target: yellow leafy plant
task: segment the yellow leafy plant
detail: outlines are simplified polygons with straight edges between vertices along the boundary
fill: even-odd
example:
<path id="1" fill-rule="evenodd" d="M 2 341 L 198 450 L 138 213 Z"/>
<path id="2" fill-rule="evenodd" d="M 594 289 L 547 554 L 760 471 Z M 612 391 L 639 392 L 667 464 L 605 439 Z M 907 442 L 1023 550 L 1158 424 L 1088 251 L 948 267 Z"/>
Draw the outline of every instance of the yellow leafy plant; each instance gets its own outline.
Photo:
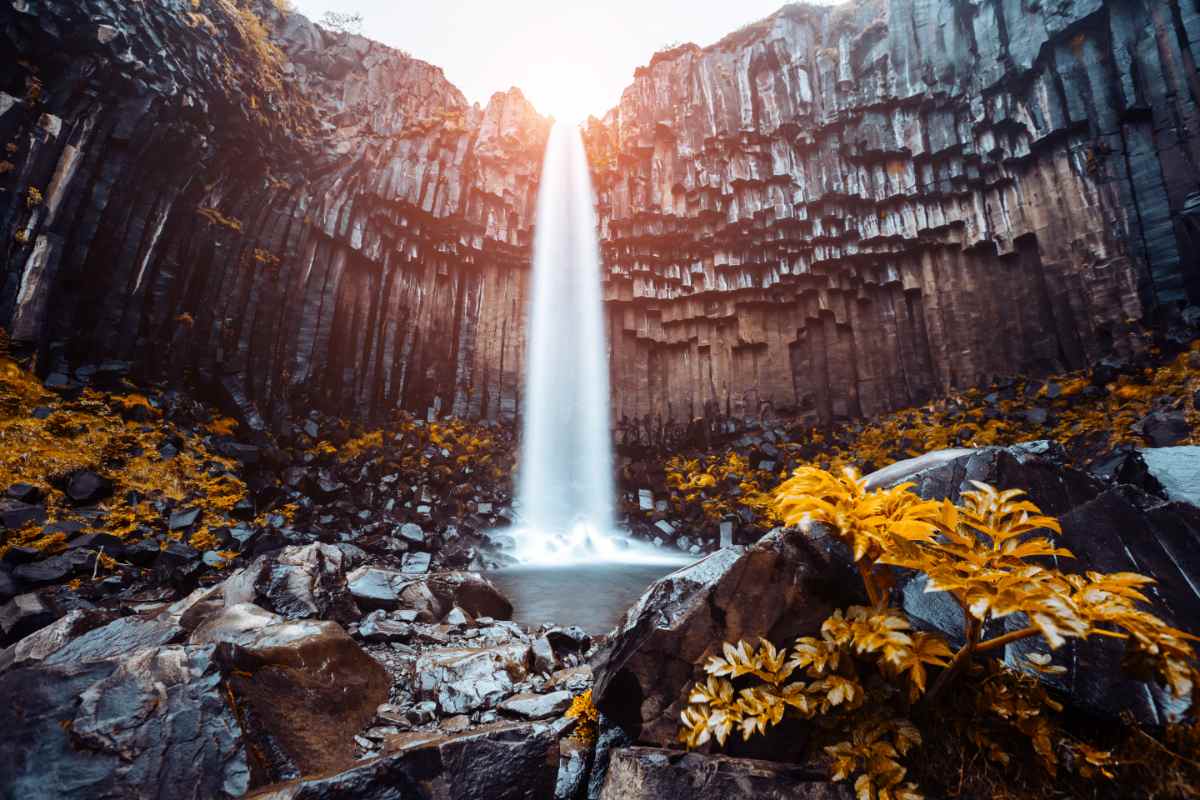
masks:
<path id="1" fill-rule="evenodd" d="M 1044 712 L 1061 710 L 1036 679 L 977 659 L 1021 639 L 1040 637 L 1052 651 L 1071 638 L 1102 636 L 1126 641 L 1126 661 L 1155 676 L 1178 696 L 1190 698 L 1197 677 L 1194 635 L 1175 629 L 1138 605 L 1149 602 L 1141 590 L 1153 580 L 1133 572 L 1070 574 L 1046 565 L 1044 559 L 1074 557 L 1051 540 L 1062 528 L 1017 490 L 1000 491 L 980 482 L 958 504 L 921 499 L 908 484 L 871 490 L 852 468 L 838 475 L 806 465 L 774 492 L 778 512 L 786 523 L 807 530 L 819 524 L 848 546 L 870 604 L 832 613 L 816 636 L 800 637 L 788 652 L 763 639 L 756 649 L 744 642 L 723 645 L 723 655 L 710 657 L 703 668 L 709 677 L 689 690 L 679 739 L 692 748 L 714 739 L 722 745 L 735 728 L 747 739 L 791 716 L 837 715 L 846 738 L 825 748 L 836 780 L 856 775 L 855 790 L 859 800 L 915 800 L 922 796 L 900 760 L 920 739 L 920 735 L 897 741 L 895 732 L 912 727 L 903 714 L 923 697 L 926 707 L 964 669 L 978 670 L 981 663 L 1004 679 L 985 681 L 975 697 L 980 710 L 1026 735 L 1042 765 L 1052 772 L 1056 765 L 1054 728 Z M 926 574 L 926 591 L 949 593 L 963 612 L 965 642 L 954 652 L 940 635 L 915 631 L 903 611 L 890 605 L 895 567 Z M 1101 750 L 1060 737 L 1062 746 L 1073 747 L 1080 775 L 1103 778 L 1113 771 Z M 998 762 L 1008 755 L 985 731 L 967 731 L 974 744 Z M 989 621 L 1021 614 L 1025 625 L 985 640 Z M 1030 672 L 1058 672 L 1045 652 L 1027 655 Z M 873 668 L 889 690 L 863 679 Z M 930 667 L 941 670 L 927 694 Z"/>

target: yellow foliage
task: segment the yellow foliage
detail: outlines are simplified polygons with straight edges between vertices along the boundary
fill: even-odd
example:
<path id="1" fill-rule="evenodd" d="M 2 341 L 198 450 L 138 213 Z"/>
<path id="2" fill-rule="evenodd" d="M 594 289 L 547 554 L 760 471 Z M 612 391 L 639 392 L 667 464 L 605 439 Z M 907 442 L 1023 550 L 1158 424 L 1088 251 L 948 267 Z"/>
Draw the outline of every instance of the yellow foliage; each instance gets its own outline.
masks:
<path id="1" fill-rule="evenodd" d="M 341 454 L 343 459 L 352 459 L 358 457 L 368 450 L 377 449 L 383 447 L 383 430 L 377 430 L 365 434 L 349 441 L 342 447 Z"/>
<path id="2" fill-rule="evenodd" d="M 218 209 L 211 207 L 198 207 L 197 213 L 213 224 L 219 225 L 236 232 L 242 232 L 242 224 L 240 220 L 232 217 L 227 217 L 221 213 Z"/>
<path id="3" fill-rule="evenodd" d="M 36 379 L 9 359 L 0 359 L 0 432 L 0 485 L 21 481 L 35 485 L 47 493 L 46 508 L 51 521 L 73 519 L 74 512 L 59 487 L 61 480 L 78 469 L 94 469 L 114 480 L 114 493 L 106 502 L 102 529 L 119 537 L 127 537 L 143 525 L 162 525 L 162 516 L 148 500 L 166 497 L 179 503 L 192 501 L 217 514 L 229 512 L 246 494 L 246 486 L 234 476 L 223 474 L 213 477 L 211 467 L 215 465 L 231 471 L 237 467 L 234 461 L 208 450 L 200 438 L 184 434 L 179 454 L 164 460 L 157 451 L 164 434 L 179 435 L 175 429 L 124 421 L 120 411 L 149 404 L 143 395 L 108 396 L 88 389 L 78 401 L 64 402 L 46 391 Z M 13 546 L 34 546 L 51 552 L 62 543 L 52 537 L 40 538 L 36 531 L 6 536 L 0 554 Z M 44 419 L 34 418 L 29 412 L 37 405 L 51 406 L 52 413 Z"/>
<path id="4" fill-rule="evenodd" d="M 1154 581 L 1136 573 L 1068 573 L 1046 565 L 1046 558 L 1072 558 L 1049 537 L 1060 532 L 1059 524 L 1016 490 L 1001 491 L 980 482 L 957 504 L 922 500 L 907 484 L 872 491 L 849 467 L 840 477 L 813 467 L 801 467 L 774 492 L 778 511 L 788 525 L 824 525 L 850 548 L 871 604 L 834 612 L 823 624 L 819 636 L 800 637 L 788 652 L 763 639 L 756 650 L 746 642 L 723 644 L 723 655 L 709 657 L 703 668 L 709 677 L 689 690 L 679 739 L 692 748 L 714 739 L 722 746 L 735 728 L 746 738 L 764 732 L 787 716 L 837 715 L 849 737 L 826 748 L 834 780 L 854 779 L 859 798 L 917 800 L 922 796 L 899 759 L 922 738 L 910 722 L 886 711 L 886 697 L 872 703 L 868 715 L 859 714 L 869 695 L 863 669 L 869 666 L 890 685 L 902 690 L 906 708 L 926 695 L 929 667 L 942 669 L 928 696 L 936 696 L 961 669 L 979 669 L 978 657 L 1022 639 L 1040 636 L 1052 651 L 1068 639 L 1099 635 L 1126 641 L 1126 660 L 1145 674 L 1153 674 L 1180 698 L 1190 698 L 1197 676 L 1194 635 L 1175 629 L 1139 605 L 1149 602 L 1141 589 Z M 1056 730 L 1044 712 L 1061 710 L 1034 677 L 1016 674 L 986 659 L 984 667 L 1004 677 L 983 682 L 975 697 L 979 709 L 1027 737 L 1040 762 L 1051 772 L 1056 768 Z M 962 609 L 966 642 L 955 653 L 939 635 L 915 631 L 903 611 L 889 604 L 895 566 L 926 574 L 926 591 L 946 591 Z M 1075 751 L 1083 763 L 1080 775 L 1105 777 L 1111 774 L 1109 753 L 1078 743 Z M 968 731 L 968 738 L 993 760 L 1004 762 L 1009 754 L 982 728 Z M 1020 613 L 1027 626 L 984 640 L 989 621 Z M 1059 672 L 1046 653 L 1031 653 L 1027 665 L 1033 672 Z"/>
<path id="5" fill-rule="evenodd" d="M 239 424 L 237 420 L 226 416 L 214 417 L 205 427 L 208 432 L 217 436 L 232 436 Z"/>
<path id="6" fill-rule="evenodd" d="M 37 187 L 31 186 L 27 188 L 26 201 L 26 206 L 31 209 L 42 204 L 44 200 L 44 198 L 40 190 Z"/>
<path id="7" fill-rule="evenodd" d="M 594 743 L 596 738 L 599 716 L 599 712 L 593 702 L 591 689 L 574 697 L 570 706 L 565 713 L 564 717 L 578 720 L 572 738 L 586 744 Z"/>

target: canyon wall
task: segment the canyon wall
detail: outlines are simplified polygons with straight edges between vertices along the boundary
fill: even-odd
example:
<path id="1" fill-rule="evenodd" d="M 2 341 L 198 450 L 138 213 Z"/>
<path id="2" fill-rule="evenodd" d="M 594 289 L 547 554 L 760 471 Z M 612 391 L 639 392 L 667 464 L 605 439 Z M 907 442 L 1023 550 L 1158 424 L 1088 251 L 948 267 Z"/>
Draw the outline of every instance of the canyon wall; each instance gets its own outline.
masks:
<path id="1" fill-rule="evenodd" d="M 1006 374 L 1067 369 L 1139 346 L 1130 322 L 1200 295 L 1200 274 L 1189 233 L 1188 209 L 1200 196 L 1200 147 L 1196 58 L 1200 25 L 1196 3 L 1143 0 L 891 0 L 820 9 L 793 5 L 704 49 L 687 44 L 656 55 L 625 92 L 619 106 L 586 131 L 599 194 L 618 415 L 690 418 L 709 410 L 744 415 L 795 407 L 825 421 L 893 409 Z"/>
<path id="2" fill-rule="evenodd" d="M 616 416 L 644 422 L 798 410 L 824 421 L 899 407 L 1003 374 L 1057 370 L 1139 347 L 1136 322 L 1200 296 L 1192 223 L 1200 172 L 1196 55 L 1200 18 L 1194 0 L 866 0 L 837 7 L 791 6 L 704 49 L 688 44 L 654 55 L 613 110 L 584 130 L 599 198 Z M 54 383 L 70 383 L 73 368 L 102 358 L 130 359 L 151 379 L 188 379 L 213 388 L 256 426 L 277 425 L 310 407 L 377 422 L 399 408 L 508 420 L 520 412 L 525 303 L 538 174 L 549 123 L 514 89 L 472 107 L 435 67 L 361 37 L 332 34 L 263 0 L 0 0 L 0 325 Z"/>
<path id="3" fill-rule="evenodd" d="M 0 249 L 5 267 L 0 316 L 16 347 L 34 350 L 40 371 L 69 382 L 72 367 L 99 358 L 134 360 L 149 378 L 189 378 L 215 388 L 259 427 L 314 407 L 377 422 L 397 408 L 497 418 L 516 414 L 523 353 L 524 305 L 538 172 L 549 126 L 516 90 L 496 94 L 485 108 L 470 105 L 439 69 L 358 36 L 332 34 L 266 3 L 236 5 L 230 0 L 54 0 L 5 2 L 0 10 L 5 79 L 0 86 L 0 143 L 6 148 L 0 180 Z"/>

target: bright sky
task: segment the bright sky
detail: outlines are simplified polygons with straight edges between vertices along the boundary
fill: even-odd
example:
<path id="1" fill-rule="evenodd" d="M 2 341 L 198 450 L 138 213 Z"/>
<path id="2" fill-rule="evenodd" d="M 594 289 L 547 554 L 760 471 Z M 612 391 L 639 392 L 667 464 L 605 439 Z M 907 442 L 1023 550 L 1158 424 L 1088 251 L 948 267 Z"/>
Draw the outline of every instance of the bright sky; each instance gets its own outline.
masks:
<path id="1" fill-rule="evenodd" d="M 293 0 L 298 9 L 316 22 L 325 11 L 356 12 L 364 16 L 364 34 L 442 68 L 448 78 L 471 100 L 486 104 L 492 93 L 517 85 L 542 113 L 577 122 L 590 114 L 600 116 L 618 103 L 622 90 L 631 83 L 634 69 L 648 62 L 653 53 L 665 45 L 690 41 L 705 47 L 747 23 L 766 17 L 780 8 L 785 0 L 490 0 Z M 817 0 L 826 4 L 837 0 Z"/>

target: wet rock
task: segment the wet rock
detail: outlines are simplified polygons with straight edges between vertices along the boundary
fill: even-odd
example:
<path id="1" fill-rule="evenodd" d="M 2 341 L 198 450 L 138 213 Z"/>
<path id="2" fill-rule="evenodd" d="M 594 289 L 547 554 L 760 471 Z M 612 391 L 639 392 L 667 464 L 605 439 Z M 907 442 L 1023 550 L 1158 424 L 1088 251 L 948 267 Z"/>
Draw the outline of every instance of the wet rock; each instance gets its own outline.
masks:
<path id="1" fill-rule="evenodd" d="M 1143 436 L 1151 447 L 1168 447 L 1176 444 L 1190 436 L 1191 428 L 1183 411 L 1155 411 L 1148 415 L 1133 426 L 1133 430 Z"/>
<path id="2" fill-rule="evenodd" d="M 552 628 L 546 632 L 545 637 L 549 642 L 555 654 L 560 657 L 570 653 L 581 653 L 587 651 L 592 642 L 591 636 L 578 626 L 571 626 L 566 628 Z"/>
<path id="3" fill-rule="evenodd" d="M 854 601 L 856 588 L 848 563 L 833 553 L 831 539 L 778 530 L 743 552 L 737 549 L 721 550 L 696 563 L 658 580 L 629 610 L 604 651 L 593 660 L 597 679 L 593 694 L 600 710 L 641 742 L 669 745 L 675 741 L 684 686 L 704 673 L 697 665 L 723 641 L 754 640 L 761 636 L 780 642 L 817 630 L 829 613 Z M 770 603 L 749 601 L 761 597 L 772 598 Z"/>
<path id="4" fill-rule="evenodd" d="M 514 685 L 526 676 L 530 659 L 530 651 L 528 645 L 518 643 L 483 649 L 440 648 L 421 653 L 414 668 L 414 691 L 419 700 L 436 700 L 440 714 L 446 715 L 466 713 L 482 709 L 493 708 L 513 691 Z"/>
<path id="5" fill-rule="evenodd" d="M 73 639 L 82 634 L 113 621 L 115 614 L 109 611 L 97 610 L 74 609 L 53 622 L 37 630 L 0 652 L 0 672 L 13 668 L 25 667 L 41 661 Z"/>
<path id="6" fill-rule="evenodd" d="M 488 581 L 476 572 L 450 572 L 414 575 L 378 567 L 364 566 L 352 571 L 347 578 L 350 590 L 362 609 L 410 609 L 418 612 L 417 619 L 423 622 L 439 622 L 456 606 L 475 618 L 483 616 L 499 619 L 510 619 L 512 612 L 511 603 Z"/>
<path id="7" fill-rule="evenodd" d="M 553 796 L 559 754 L 556 729 L 549 725 L 533 723 L 498 723 L 456 736 L 407 737 L 400 749 L 372 759 L 338 774 L 307 779 L 276 787 L 255 796 L 255 800 L 399 800 L 403 798 L 445 798 L 449 800 L 542 800 Z"/>
<path id="8" fill-rule="evenodd" d="M 561 716 L 571 704 L 572 696 L 569 691 L 558 691 L 545 694 L 521 693 L 511 696 L 499 704 L 498 709 L 502 715 L 523 719 L 534 720 Z"/>
<path id="9" fill-rule="evenodd" d="M 55 609 L 43 595 L 36 593 L 28 593 L 15 596 L 0 608 L 0 630 L 3 634 L 3 644 L 15 642 L 27 636 L 54 621 L 58 615 Z"/>
<path id="10" fill-rule="evenodd" d="M 112 495 L 113 485 L 111 481 L 90 470 L 80 470 L 71 474 L 67 480 L 65 492 L 70 501 L 76 505 L 85 505 L 98 502 Z"/>
<path id="11" fill-rule="evenodd" d="M 824 800 L 853 800 L 854 794 L 848 783 L 832 784 L 813 771 L 796 765 L 644 747 L 630 747 L 613 751 L 600 800 Z"/>
<path id="12" fill-rule="evenodd" d="M 585 793 L 591 749 L 589 745 L 570 738 L 565 738 L 559 741 L 560 757 L 554 792 L 554 800 L 581 800 Z"/>
<path id="13" fill-rule="evenodd" d="M 431 554 L 427 552 L 406 553 L 402 560 L 402 565 L 401 572 L 408 574 L 420 574 L 428 572 L 431 562 Z"/>
<path id="14" fill-rule="evenodd" d="M 598 731 L 593 754 L 593 764 L 588 779 L 587 796 L 588 800 L 599 800 L 605 781 L 613 753 L 634 743 L 632 739 L 621 726 L 616 725 L 601 713 L 597 723 Z"/>
<path id="15" fill-rule="evenodd" d="M 1132 447 L 1122 446 L 1088 464 L 1088 472 L 1107 483 L 1124 484 L 1136 486 L 1149 493 L 1164 496 L 1164 490 L 1161 484 L 1152 474 L 1141 451 Z"/>
<path id="16" fill-rule="evenodd" d="M 67 550 L 61 554 L 15 567 L 12 572 L 13 577 L 22 585 L 28 588 L 59 583 L 77 574 L 89 573 L 95 568 L 96 554 L 80 550 Z"/>
<path id="17" fill-rule="evenodd" d="M 386 611 L 378 610 L 367 615 L 360 624 L 358 631 L 360 637 L 367 641 L 374 642 L 407 641 L 413 634 L 413 626 L 409 623 L 389 618 Z"/>
<path id="18" fill-rule="evenodd" d="M 157 554 L 154 558 L 154 570 L 156 577 L 160 582 L 170 584 L 182 592 L 188 592 L 195 587 L 205 566 L 201 560 L 202 554 L 191 547 L 178 541 L 168 540 L 160 547 L 151 543 L 157 550 Z"/>
<path id="19" fill-rule="evenodd" d="M 169 530 L 181 530 L 188 529 L 197 523 L 201 516 L 202 510 L 198 508 L 191 508 L 177 511 L 171 514 L 168 524 Z"/>
<path id="20" fill-rule="evenodd" d="M 353 737 L 374 719 L 377 707 L 387 701 L 392 681 L 385 668 L 364 651 L 335 621 L 291 620 L 256 627 L 252 624 L 271 619 L 242 605 L 233 607 L 194 631 L 190 640 L 193 645 L 226 643 L 236 645 L 228 654 L 230 671 L 228 686 L 243 716 L 243 727 L 262 759 L 251 764 L 255 785 L 345 767 L 357 757 Z"/>
<path id="21" fill-rule="evenodd" d="M 1141 451 L 1141 455 L 1148 473 L 1161 487 L 1164 494 L 1168 499 L 1200 507 L 1200 446 L 1188 446 L 1153 448 Z"/>
<path id="22" fill-rule="evenodd" d="M 591 687 L 593 680 L 593 672 L 589 665 L 585 664 L 580 666 L 567 668 L 552 673 L 548 686 L 552 688 L 559 688 L 577 694 Z"/>
<path id="23" fill-rule="evenodd" d="M 10 530 L 17 530 L 27 525 L 44 523 L 47 517 L 45 508 L 40 505 L 35 505 L 11 499 L 0 499 L 0 524 Z"/>
<path id="24" fill-rule="evenodd" d="M 138 616 L 120 618 L 89 630 L 71 639 L 45 657 L 44 664 L 67 664 L 118 659 L 124 655 L 140 648 L 152 649 L 183 642 L 187 632 L 174 620 L 167 617 L 154 618 Z"/>
<path id="25" fill-rule="evenodd" d="M 422 528 L 414 523 L 406 523 L 400 526 L 398 533 L 400 538 L 414 544 L 425 544 L 425 534 Z"/>
<path id="26" fill-rule="evenodd" d="M 470 624 L 472 621 L 469 615 L 456 605 L 446 616 L 443 621 L 446 624 L 454 626 L 464 626 Z"/>
<path id="27" fill-rule="evenodd" d="M 221 685 L 222 671 L 214 657 L 214 648 L 171 647 L 127 649 L 109 660 L 73 661 L 14 669 L 0 675 L 0 691 L 7 701 L 0 705 L 0 749 L 6 754 L 3 772 L 5 791 L 24 800 L 88 800 L 99 797 L 141 797 L 151 786 L 155 796 L 193 800 L 244 795 L 249 786 L 249 770 L 238 722 Z"/>
<path id="28" fill-rule="evenodd" d="M 344 573 L 345 556 L 338 547 L 320 543 L 301 546 L 289 546 L 258 557 L 247 567 L 235 573 L 226 580 L 223 591 L 226 604 L 255 603 L 288 619 L 328 618 L 347 625 L 361 616 Z"/>
<path id="29" fill-rule="evenodd" d="M 538 637 L 531 642 L 530 646 L 531 658 L 531 669 L 534 673 L 543 674 L 548 674 L 556 668 L 557 664 L 555 653 L 548 639 L 544 637 Z"/>
<path id="30" fill-rule="evenodd" d="M 43 493 L 41 489 L 28 483 L 13 483 L 5 492 L 6 497 L 28 504 L 34 504 L 38 502 L 42 499 Z"/>

